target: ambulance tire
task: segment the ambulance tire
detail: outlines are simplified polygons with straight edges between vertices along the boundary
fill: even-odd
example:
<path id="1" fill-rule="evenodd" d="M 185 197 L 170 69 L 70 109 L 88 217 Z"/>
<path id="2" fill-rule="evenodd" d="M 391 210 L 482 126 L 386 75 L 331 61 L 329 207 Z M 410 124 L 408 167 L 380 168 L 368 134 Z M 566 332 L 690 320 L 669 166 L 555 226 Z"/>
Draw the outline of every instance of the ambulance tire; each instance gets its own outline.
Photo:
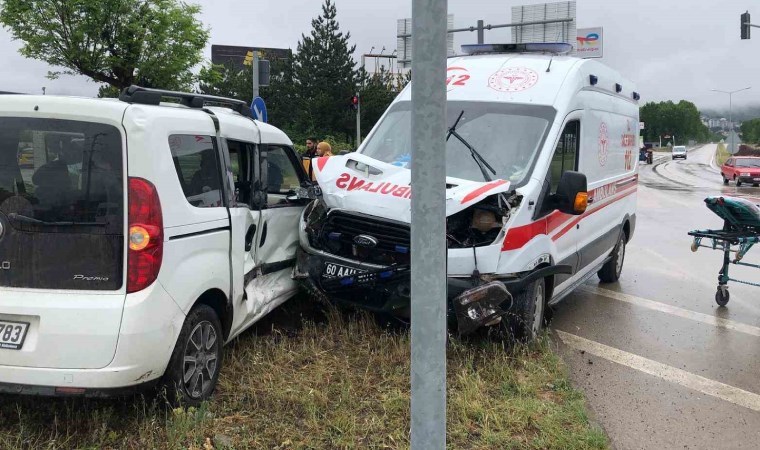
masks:
<path id="1" fill-rule="evenodd" d="M 547 305 L 546 290 L 546 284 L 544 279 L 540 278 L 526 286 L 524 290 L 514 296 L 512 307 L 509 314 L 504 318 L 508 320 L 502 322 L 501 327 L 508 328 L 508 332 L 512 339 L 518 342 L 525 343 L 529 342 L 539 336 L 545 325 Z"/>
<path id="2" fill-rule="evenodd" d="M 215 389 L 222 366 L 224 338 L 220 321 L 215 311 L 209 306 L 202 303 L 193 308 L 187 316 L 181 330 L 171 358 L 162 380 L 162 385 L 167 402 L 173 406 L 196 407 L 210 398 Z"/>
<path id="3" fill-rule="evenodd" d="M 622 272 L 625 256 L 626 237 L 625 233 L 621 233 L 617 244 L 610 255 L 610 260 L 605 263 L 599 271 L 598 275 L 602 283 L 612 283 L 618 281 Z"/>

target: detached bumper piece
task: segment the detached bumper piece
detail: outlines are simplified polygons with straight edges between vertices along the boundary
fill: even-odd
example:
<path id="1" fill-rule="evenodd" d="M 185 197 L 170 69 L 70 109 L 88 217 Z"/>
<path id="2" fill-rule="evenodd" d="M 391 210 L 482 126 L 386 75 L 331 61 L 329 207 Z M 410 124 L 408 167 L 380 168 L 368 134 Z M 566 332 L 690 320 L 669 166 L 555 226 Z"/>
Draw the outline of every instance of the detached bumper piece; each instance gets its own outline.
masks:
<path id="1" fill-rule="evenodd" d="M 506 313 L 511 309 L 513 302 L 512 296 L 503 283 L 498 281 L 495 281 L 466 290 L 452 300 L 456 316 L 459 335 L 465 335 L 471 333 L 483 326 L 490 326 L 498 324 Z"/>

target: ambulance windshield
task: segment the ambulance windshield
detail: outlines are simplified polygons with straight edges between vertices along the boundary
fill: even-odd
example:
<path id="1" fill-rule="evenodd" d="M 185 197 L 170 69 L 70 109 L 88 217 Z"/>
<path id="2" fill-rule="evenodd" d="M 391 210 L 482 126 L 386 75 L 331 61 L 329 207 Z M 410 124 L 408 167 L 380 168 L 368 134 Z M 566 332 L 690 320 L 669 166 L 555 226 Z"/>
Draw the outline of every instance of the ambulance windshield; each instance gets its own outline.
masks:
<path id="1" fill-rule="evenodd" d="M 462 114 L 455 131 L 464 139 L 450 138 L 445 144 L 447 176 L 476 181 L 484 181 L 483 171 L 462 140 L 470 144 L 497 173 L 491 178 L 510 180 L 513 186 L 520 186 L 526 181 L 538 151 L 541 147 L 555 115 L 555 110 L 547 106 L 517 105 L 505 103 L 448 101 L 447 106 L 447 128 Z M 400 102 L 393 105 L 363 146 L 361 153 L 372 158 L 401 167 L 411 168 L 411 102 Z"/>

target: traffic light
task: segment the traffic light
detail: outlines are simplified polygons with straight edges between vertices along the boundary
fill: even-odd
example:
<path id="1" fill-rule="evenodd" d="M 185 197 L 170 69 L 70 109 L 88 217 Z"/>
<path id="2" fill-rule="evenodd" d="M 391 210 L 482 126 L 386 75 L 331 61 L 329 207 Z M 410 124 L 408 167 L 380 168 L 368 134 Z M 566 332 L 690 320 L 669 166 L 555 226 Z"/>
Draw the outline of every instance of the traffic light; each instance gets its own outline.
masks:
<path id="1" fill-rule="evenodd" d="M 741 38 L 742 40 L 746 39 L 750 39 L 750 15 L 747 10 L 747 12 L 741 14 Z"/>
<path id="2" fill-rule="evenodd" d="M 350 105 L 351 109 L 355 111 L 358 110 L 360 100 L 358 94 L 353 96 L 352 96 L 350 100 Z"/>

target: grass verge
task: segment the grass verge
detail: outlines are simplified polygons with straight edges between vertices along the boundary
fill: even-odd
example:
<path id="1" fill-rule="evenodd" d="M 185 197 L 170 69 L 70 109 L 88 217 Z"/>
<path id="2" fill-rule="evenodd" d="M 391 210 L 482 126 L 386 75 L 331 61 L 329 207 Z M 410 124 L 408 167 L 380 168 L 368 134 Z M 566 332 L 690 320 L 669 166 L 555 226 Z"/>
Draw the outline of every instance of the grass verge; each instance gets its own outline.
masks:
<path id="1" fill-rule="evenodd" d="M 235 448 L 270 449 L 409 448 L 409 380 L 410 337 L 406 329 L 382 327 L 371 316 L 349 316 L 332 311 L 324 314 L 313 308 L 306 299 L 298 299 L 285 306 L 226 348 L 224 369 L 214 400 L 199 409 L 168 409 L 152 397 L 105 400 L 32 398 L 0 396 L 0 448 L 109 448 L 214 449 Z M 506 350 L 501 344 L 483 339 L 464 341 L 451 337 L 448 349 L 448 447 L 456 449 L 607 449 L 605 433 L 588 421 L 583 395 L 571 387 L 560 359 L 552 350 L 547 336 L 530 346 Z"/>

